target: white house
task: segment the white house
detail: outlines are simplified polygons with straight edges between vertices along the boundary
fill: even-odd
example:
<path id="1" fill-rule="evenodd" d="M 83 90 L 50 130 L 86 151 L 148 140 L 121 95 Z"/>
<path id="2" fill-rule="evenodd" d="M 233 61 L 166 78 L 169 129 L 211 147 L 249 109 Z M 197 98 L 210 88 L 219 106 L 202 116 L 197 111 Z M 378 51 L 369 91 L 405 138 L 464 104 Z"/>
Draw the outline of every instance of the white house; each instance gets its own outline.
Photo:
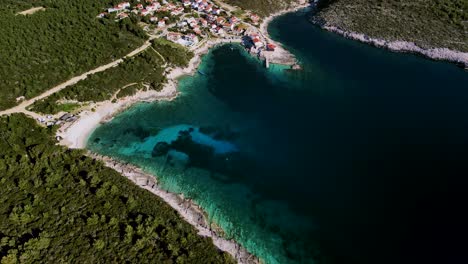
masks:
<path id="1" fill-rule="evenodd" d="M 142 9 L 144 10 L 141 10 L 141 15 L 146 16 L 152 13 L 148 10 L 146 9 Z"/>

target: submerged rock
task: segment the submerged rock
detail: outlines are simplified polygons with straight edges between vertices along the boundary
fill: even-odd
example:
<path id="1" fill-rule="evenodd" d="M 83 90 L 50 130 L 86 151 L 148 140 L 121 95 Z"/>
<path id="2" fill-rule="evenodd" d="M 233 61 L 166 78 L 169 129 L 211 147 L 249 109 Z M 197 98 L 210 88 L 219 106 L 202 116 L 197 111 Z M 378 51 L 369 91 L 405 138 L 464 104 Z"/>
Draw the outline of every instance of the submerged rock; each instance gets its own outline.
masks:
<path id="1" fill-rule="evenodd" d="M 163 156 L 161 155 L 166 155 L 170 149 L 170 145 L 168 143 L 164 142 L 158 142 L 154 147 L 152 151 L 152 157 Z"/>
<path id="2" fill-rule="evenodd" d="M 174 150 L 169 150 L 168 153 L 168 161 L 171 167 L 182 170 L 185 170 L 189 164 L 190 160 L 189 156 L 185 153 Z"/>

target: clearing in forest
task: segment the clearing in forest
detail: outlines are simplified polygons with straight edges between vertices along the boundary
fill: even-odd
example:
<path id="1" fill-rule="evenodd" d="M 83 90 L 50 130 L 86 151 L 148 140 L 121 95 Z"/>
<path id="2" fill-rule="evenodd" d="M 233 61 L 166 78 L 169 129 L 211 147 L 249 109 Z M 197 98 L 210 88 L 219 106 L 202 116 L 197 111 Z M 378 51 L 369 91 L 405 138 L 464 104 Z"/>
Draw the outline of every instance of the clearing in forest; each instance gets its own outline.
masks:
<path id="1" fill-rule="evenodd" d="M 24 15 L 31 15 L 39 11 L 42 11 L 46 9 L 43 7 L 33 7 L 35 8 L 31 8 L 27 10 L 17 13 L 17 14 Z"/>

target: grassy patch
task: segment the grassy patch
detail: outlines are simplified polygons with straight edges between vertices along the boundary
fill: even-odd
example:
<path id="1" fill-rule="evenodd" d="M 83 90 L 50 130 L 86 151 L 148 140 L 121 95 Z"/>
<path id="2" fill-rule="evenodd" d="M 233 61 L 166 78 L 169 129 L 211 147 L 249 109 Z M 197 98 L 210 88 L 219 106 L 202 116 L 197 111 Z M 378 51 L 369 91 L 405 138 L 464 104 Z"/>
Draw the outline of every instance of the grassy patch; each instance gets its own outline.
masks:
<path id="1" fill-rule="evenodd" d="M 116 97 L 120 99 L 121 98 L 122 98 L 136 94 L 137 91 L 145 89 L 145 88 L 140 82 L 139 84 L 131 85 L 121 89 L 117 94 Z"/>

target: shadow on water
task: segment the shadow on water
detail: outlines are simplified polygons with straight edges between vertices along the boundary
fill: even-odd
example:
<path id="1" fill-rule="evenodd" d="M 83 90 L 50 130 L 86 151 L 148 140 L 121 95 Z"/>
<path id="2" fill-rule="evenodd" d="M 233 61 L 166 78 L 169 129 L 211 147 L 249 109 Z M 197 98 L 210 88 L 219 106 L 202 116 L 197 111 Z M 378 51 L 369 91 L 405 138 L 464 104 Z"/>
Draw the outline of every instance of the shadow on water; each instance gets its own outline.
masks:
<path id="1" fill-rule="evenodd" d="M 347 40 L 312 26 L 303 12 L 281 16 L 269 25 L 270 34 L 294 52 L 303 64 L 304 71 L 285 72 L 280 68 L 266 69 L 235 45 L 222 46 L 211 51 L 203 60 L 199 70 L 206 74 L 183 79 L 180 84 L 182 95 L 172 102 L 137 105 L 96 130 L 88 142 L 91 150 L 132 162 L 157 175 L 165 188 L 193 197 L 226 232 L 268 263 L 414 263 L 453 262 L 464 257 L 461 247 L 454 239 L 462 238 L 462 225 L 466 220 L 461 210 L 465 196 L 468 150 L 468 89 L 468 74 L 449 64 L 430 61 L 412 55 L 392 53 Z"/>

